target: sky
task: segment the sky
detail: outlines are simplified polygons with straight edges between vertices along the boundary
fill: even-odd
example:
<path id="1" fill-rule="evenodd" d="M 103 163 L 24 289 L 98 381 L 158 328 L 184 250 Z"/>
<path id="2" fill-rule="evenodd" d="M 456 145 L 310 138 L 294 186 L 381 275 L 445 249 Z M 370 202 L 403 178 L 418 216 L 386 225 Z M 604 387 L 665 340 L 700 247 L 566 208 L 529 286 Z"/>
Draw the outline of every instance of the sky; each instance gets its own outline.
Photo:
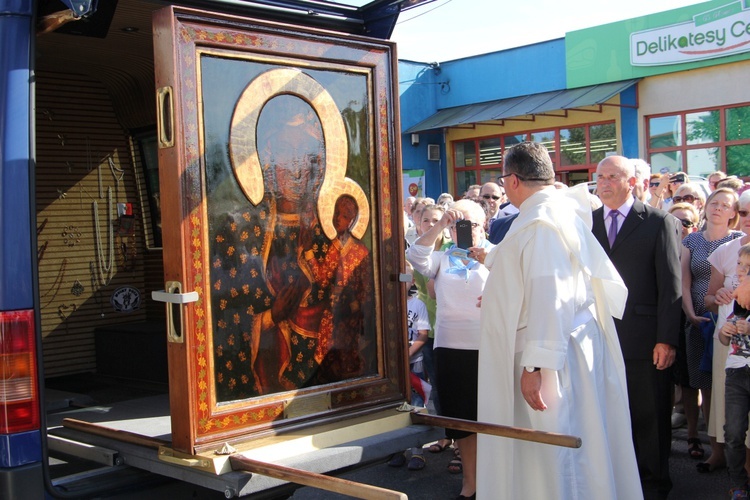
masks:
<path id="1" fill-rule="evenodd" d="M 518 1 L 498 0 L 436 0 L 400 14 L 399 19 L 391 37 L 397 44 L 398 58 L 421 62 L 442 62 L 473 55 L 481 54 L 563 37 L 568 32 L 669 10 L 702 2 L 695 0 L 623 0 L 618 1 L 598 0 L 524 0 Z"/>

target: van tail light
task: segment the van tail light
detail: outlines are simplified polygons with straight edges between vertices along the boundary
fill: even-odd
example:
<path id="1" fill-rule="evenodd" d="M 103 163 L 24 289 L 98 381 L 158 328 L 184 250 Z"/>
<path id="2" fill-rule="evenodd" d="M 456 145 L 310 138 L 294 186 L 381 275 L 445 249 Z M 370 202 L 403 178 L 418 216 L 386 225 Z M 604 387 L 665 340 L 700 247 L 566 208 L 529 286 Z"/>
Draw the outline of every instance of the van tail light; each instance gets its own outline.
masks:
<path id="1" fill-rule="evenodd" d="M 34 310 L 0 312 L 0 434 L 9 434 L 39 429 L 40 425 L 34 319 Z"/>

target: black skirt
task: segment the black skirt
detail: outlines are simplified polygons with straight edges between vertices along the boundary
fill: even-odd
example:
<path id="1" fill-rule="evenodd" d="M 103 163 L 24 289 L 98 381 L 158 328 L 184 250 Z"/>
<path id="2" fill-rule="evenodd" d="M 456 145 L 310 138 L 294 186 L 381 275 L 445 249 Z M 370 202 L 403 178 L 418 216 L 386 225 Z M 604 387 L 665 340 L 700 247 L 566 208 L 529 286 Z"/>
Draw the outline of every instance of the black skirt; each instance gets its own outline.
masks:
<path id="1" fill-rule="evenodd" d="M 441 416 L 477 421 L 478 355 L 478 350 L 465 350 L 446 348 L 436 348 L 434 352 L 436 361 L 437 381 L 437 388 L 440 399 Z M 446 429 L 446 437 L 452 439 L 461 439 L 469 436 L 475 433 L 450 429 Z"/>

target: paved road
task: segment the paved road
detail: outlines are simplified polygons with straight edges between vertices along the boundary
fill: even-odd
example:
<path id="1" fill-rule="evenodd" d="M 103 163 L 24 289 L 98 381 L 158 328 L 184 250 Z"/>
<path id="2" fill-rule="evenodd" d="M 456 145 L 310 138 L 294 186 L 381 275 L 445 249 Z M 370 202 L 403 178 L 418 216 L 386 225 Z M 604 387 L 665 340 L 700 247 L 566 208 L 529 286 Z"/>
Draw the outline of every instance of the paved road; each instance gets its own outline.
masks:
<path id="1" fill-rule="evenodd" d="M 436 500 L 456 498 L 461 489 L 461 479 L 459 475 L 453 475 L 447 472 L 447 465 L 450 459 L 450 451 L 439 454 L 424 453 L 427 458 L 427 467 L 420 471 L 410 471 L 403 467 L 398 469 L 387 466 L 384 461 L 359 470 L 348 472 L 341 477 L 404 492 L 413 500 Z M 674 487 L 668 499 L 673 500 L 722 500 L 728 497 L 729 482 L 726 470 L 716 471 L 710 474 L 700 474 L 695 471 L 696 460 L 691 458 L 687 452 L 686 433 L 685 428 L 673 431 L 672 457 L 670 468 Z M 348 497 L 310 488 L 300 488 L 289 498 L 297 500 L 343 499 Z M 705 432 L 700 435 L 704 442 L 704 448 L 708 453 L 710 449 Z"/>
<path id="2" fill-rule="evenodd" d="M 409 471 L 406 467 L 396 468 L 387 466 L 385 458 L 381 461 L 338 475 L 347 479 L 403 492 L 412 500 L 439 500 L 456 498 L 460 490 L 461 476 L 448 473 L 446 468 L 453 452 L 448 451 L 438 454 L 425 453 L 427 460 L 427 467 L 420 471 Z M 698 462 L 687 454 L 686 430 L 682 428 L 673 432 L 671 475 L 675 485 L 669 497 L 670 500 L 712 500 L 727 499 L 729 483 L 725 469 L 708 474 L 698 474 L 694 465 Z M 179 499 L 186 498 L 197 500 L 218 500 L 224 497 L 221 493 L 169 480 L 165 484 L 151 485 L 138 492 L 128 491 L 100 497 L 124 500 L 161 500 L 165 498 Z M 283 500 L 334 500 L 348 497 L 313 488 L 303 487 L 295 490 L 289 488 L 245 498 Z M 706 436 L 701 433 L 707 453 L 709 448 Z"/>

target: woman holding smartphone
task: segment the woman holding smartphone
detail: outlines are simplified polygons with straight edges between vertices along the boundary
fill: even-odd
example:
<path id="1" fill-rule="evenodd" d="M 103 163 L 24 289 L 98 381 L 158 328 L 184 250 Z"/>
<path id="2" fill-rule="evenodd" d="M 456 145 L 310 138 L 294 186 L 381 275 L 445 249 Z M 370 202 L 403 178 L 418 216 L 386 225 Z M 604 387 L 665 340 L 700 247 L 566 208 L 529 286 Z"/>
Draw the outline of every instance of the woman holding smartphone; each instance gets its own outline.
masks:
<path id="1" fill-rule="evenodd" d="M 484 230 L 485 214 L 480 205 L 471 200 L 459 200 L 448 209 L 440 221 L 424 233 L 407 251 L 407 258 L 417 271 L 429 278 L 434 278 L 437 304 L 435 327 L 435 355 L 437 370 L 437 386 L 441 401 L 441 415 L 477 421 L 477 383 L 478 351 L 480 339 L 480 309 L 476 306 L 478 297 L 482 294 L 489 270 L 475 258 L 478 252 L 493 247 L 486 239 Z M 446 428 L 446 437 L 456 440 L 461 454 L 463 472 L 462 489 L 458 498 L 471 498 L 475 495 L 476 483 L 476 434 Z M 470 224 L 471 245 L 465 250 L 455 245 L 444 251 L 435 251 L 435 243 L 447 227 L 454 242 L 460 239 L 455 225 L 463 220 L 459 226 Z"/>

